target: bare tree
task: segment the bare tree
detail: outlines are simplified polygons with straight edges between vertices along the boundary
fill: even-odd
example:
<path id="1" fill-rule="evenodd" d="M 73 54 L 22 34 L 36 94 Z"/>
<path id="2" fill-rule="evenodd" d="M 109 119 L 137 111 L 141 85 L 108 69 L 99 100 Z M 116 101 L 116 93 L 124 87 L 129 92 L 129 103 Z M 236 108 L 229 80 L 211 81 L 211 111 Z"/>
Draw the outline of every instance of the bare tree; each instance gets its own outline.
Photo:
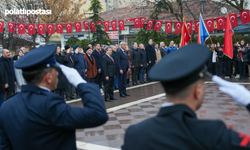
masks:
<path id="1" fill-rule="evenodd" d="M 220 0 L 222 3 L 231 5 L 233 7 L 240 11 L 242 11 L 249 6 L 249 2 L 250 2 L 249 0 Z"/>

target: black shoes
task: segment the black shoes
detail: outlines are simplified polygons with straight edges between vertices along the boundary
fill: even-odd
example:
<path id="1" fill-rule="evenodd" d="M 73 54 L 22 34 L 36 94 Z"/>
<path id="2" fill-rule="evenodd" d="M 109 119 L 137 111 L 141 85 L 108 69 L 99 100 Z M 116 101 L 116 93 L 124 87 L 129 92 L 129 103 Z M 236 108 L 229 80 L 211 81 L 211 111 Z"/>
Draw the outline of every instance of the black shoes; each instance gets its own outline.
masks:
<path id="1" fill-rule="evenodd" d="M 122 94 L 120 94 L 120 97 L 126 97 L 126 95 Z"/>
<path id="2" fill-rule="evenodd" d="M 67 96 L 66 101 L 70 101 L 72 100 L 68 97 Z"/>
<path id="3" fill-rule="evenodd" d="M 111 102 L 111 100 L 107 98 L 106 97 L 105 101 L 110 102 Z"/>
<path id="4" fill-rule="evenodd" d="M 110 96 L 110 100 L 119 100 L 117 98 L 111 97 Z"/>
<path id="5" fill-rule="evenodd" d="M 78 98 L 76 99 L 81 98 L 78 94 L 76 98 Z"/>
<path id="6" fill-rule="evenodd" d="M 126 93 L 123 94 L 126 96 L 132 96 Z"/>
<path id="7" fill-rule="evenodd" d="M 69 98 L 74 99 L 78 99 L 76 97 L 72 96 Z"/>

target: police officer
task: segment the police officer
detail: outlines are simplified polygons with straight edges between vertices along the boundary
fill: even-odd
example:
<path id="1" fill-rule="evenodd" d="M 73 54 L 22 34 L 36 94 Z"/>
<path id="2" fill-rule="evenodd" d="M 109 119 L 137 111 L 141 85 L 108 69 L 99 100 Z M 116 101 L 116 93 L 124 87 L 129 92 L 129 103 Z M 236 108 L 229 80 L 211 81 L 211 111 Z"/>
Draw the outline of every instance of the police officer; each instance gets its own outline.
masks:
<path id="1" fill-rule="evenodd" d="M 224 123 L 218 120 L 198 120 L 196 116 L 195 112 L 202 104 L 205 93 L 205 85 L 204 80 L 206 77 L 210 78 L 220 86 L 219 90 L 231 96 L 238 103 L 245 106 L 250 110 L 250 93 L 244 86 L 226 81 L 215 76 L 210 75 L 206 70 L 205 64 L 209 57 L 209 50 L 205 45 L 191 44 L 190 45 L 183 47 L 177 51 L 174 51 L 164 57 L 158 64 L 153 67 L 149 73 L 150 78 L 160 81 L 166 92 L 168 102 L 163 104 L 157 116 L 146 120 L 138 124 L 130 126 L 127 130 L 124 144 L 122 148 L 124 150 L 162 150 L 164 149 L 179 150 L 241 150 L 250 149 L 250 136 L 227 129 Z"/>
<path id="2" fill-rule="evenodd" d="M 32 150 L 69 150 L 76 149 L 76 142 L 75 129 L 94 127 L 104 124 L 107 121 L 108 117 L 98 86 L 95 84 L 87 83 L 79 74 L 76 70 L 57 63 L 54 56 L 57 47 L 54 45 L 46 45 L 33 50 L 18 60 L 14 65 L 17 69 L 22 69 L 24 78 L 27 82 L 27 85 L 22 86 L 20 93 L 8 99 L 2 106 L 0 110 L 0 127 L 1 149 Z M 57 67 L 61 67 L 60 68 L 70 83 L 76 87 L 81 97 L 84 108 L 72 107 L 66 104 L 63 98 L 60 95 L 50 92 L 56 88 L 58 80 L 57 78 L 58 74 L 56 70 Z"/>

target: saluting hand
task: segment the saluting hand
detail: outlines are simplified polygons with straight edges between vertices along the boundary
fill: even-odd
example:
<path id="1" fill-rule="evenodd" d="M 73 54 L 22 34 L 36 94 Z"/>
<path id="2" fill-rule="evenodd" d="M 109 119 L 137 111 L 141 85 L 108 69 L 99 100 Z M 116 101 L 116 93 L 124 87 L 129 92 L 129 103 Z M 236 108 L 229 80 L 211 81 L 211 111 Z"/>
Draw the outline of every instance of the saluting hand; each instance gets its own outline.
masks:
<path id="1" fill-rule="evenodd" d="M 242 85 L 235 83 L 230 82 L 222 79 L 215 75 L 212 77 L 212 81 L 213 81 L 219 85 L 219 90 L 229 95 L 238 103 L 244 106 L 248 106 L 246 105 L 250 104 L 250 91 L 247 89 Z"/>

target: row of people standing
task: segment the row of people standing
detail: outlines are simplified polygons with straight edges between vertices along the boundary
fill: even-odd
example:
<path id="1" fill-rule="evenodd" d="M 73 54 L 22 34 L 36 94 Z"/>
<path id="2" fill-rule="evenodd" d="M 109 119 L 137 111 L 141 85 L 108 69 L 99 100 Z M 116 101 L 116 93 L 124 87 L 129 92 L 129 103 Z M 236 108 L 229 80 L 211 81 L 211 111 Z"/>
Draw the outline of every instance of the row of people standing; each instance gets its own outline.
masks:
<path id="1" fill-rule="evenodd" d="M 249 64 L 250 56 L 250 51 L 249 47 L 246 46 L 246 42 L 243 40 L 241 40 L 241 41 L 234 45 L 233 59 L 223 53 L 223 46 L 219 41 L 216 45 L 214 44 L 208 45 L 211 51 L 211 56 L 207 64 L 208 68 L 208 71 L 215 75 L 215 74 L 221 77 L 225 74 L 225 78 L 230 78 L 235 76 L 235 77 L 240 79 L 238 80 L 244 80 L 246 73 L 247 68 L 250 76 L 250 62 Z M 234 65 L 235 70 L 233 74 L 233 67 Z M 237 76 L 239 73 L 239 77 Z M 247 67 L 248 65 L 248 69 Z"/>

